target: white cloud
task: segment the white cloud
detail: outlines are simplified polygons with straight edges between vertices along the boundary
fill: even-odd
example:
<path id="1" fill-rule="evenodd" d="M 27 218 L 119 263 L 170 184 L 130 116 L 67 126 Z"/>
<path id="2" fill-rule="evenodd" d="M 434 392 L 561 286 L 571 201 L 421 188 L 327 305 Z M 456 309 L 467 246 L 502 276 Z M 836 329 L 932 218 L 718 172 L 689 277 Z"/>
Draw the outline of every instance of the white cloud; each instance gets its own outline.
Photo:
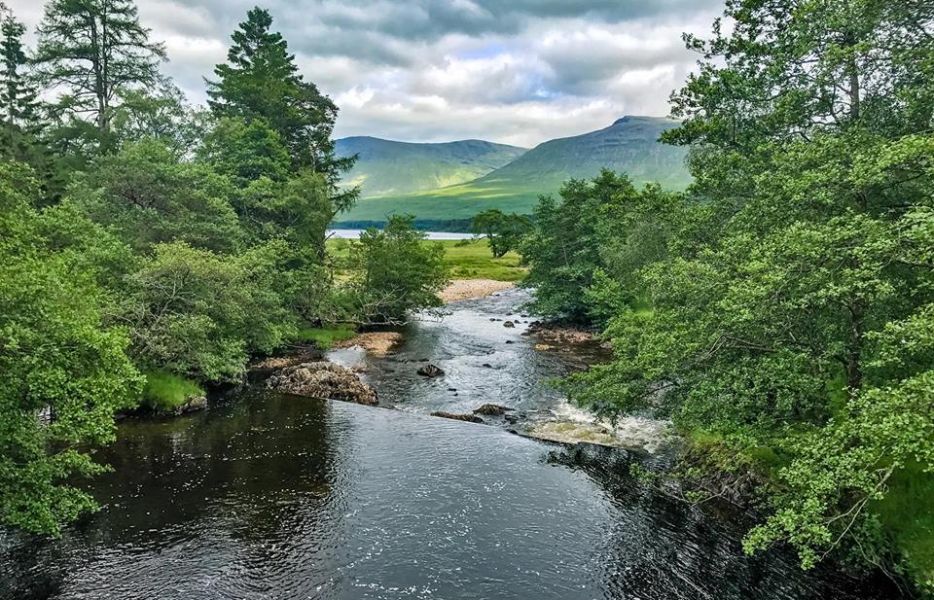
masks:
<path id="1" fill-rule="evenodd" d="M 368 135 L 416 141 L 480 138 L 529 146 L 545 140 L 603 127 L 624 114 L 665 115 L 668 97 L 692 69 L 697 57 L 684 49 L 680 37 L 683 30 L 703 34 L 720 8 L 720 0 L 661 0 L 652 3 L 630 0 L 363 0 L 352 2 L 333 0 L 272 1 L 267 3 L 306 77 L 332 97 L 341 109 L 335 135 Z M 141 22 L 153 30 L 153 38 L 165 42 L 170 61 L 164 68 L 196 103 L 205 100 L 203 77 L 211 77 L 214 64 L 224 60 L 231 31 L 254 3 L 250 0 L 139 0 Z M 18 17 L 34 29 L 41 15 L 34 0 L 6 0 Z"/>

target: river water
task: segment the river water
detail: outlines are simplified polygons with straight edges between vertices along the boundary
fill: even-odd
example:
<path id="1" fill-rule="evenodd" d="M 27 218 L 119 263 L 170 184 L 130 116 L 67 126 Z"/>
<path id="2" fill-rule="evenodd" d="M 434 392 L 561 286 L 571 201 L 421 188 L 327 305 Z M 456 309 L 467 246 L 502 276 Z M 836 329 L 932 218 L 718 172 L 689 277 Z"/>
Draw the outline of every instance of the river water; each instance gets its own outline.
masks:
<path id="1" fill-rule="evenodd" d="M 359 364 L 391 410 L 275 394 L 255 387 L 212 405 L 203 413 L 167 421 L 128 420 L 121 424 L 117 443 L 98 455 L 115 470 L 89 484 L 104 510 L 67 530 L 60 540 L 32 540 L 9 534 L 0 538 L 0 598 L 231 599 L 353 598 L 380 599 L 799 599 L 884 599 L 897 594 L 882 580 L 857 581 L 828 566 L 809 573 L 798 571 L 793 557 L 781 551 L 746 559 L 738 546 L 746 518 L 726 507 L 693 508 L 645 487 L 626 475 L 630 462 L 664 461 L 664 452 L 560 446 L 514 435 L 502 428 L 426 416 L 435 409 L 463 412 L 489 401 L 512 406 L 527 419 L 583 419 L 541 380 L 578 368 L 588 355 L 537 351 L 522 330 L 527 319 L 516 315 L 523 294 L 509 291 L 497 297 L 455 305 L 447 318 L 414 323 L 400 352 L 380 360 L 344 351 L 333 358 Z M 413 373 L 425 357 L 446 370 L 446 377 L 427 381 Z M 506 318 L 520 321 L 517 328 L 502 327 Z"/>

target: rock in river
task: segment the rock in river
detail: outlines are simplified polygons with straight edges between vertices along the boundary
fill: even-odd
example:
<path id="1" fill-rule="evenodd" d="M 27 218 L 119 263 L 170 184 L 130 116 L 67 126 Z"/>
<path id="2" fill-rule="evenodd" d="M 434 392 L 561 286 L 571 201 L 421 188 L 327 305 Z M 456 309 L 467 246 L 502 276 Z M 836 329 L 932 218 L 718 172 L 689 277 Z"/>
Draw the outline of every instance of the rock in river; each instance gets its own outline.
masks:
<path id="1" fill-rule="evenodd" d="M 370 386 L 364 383 L 348 368 L 330 362 L 316 361 L 287 367 L 267 380 L 267 387 L 280 391 L 298 395 L 339 400 L 368 405 L 378 405 L 377 393 Z"/>
<path id="2" fill-rule="evenodd" d="M 432 416 L 450 419 L 482 424 L 484 421 L 478 416 L 471 414 L 459 414 L 440 411 L 429 413 Z"/>
<path id="3" fill-rule="evenodd" d="M 473 411 L 474 414 L 489 416 L 502 416 L 508 411 L 514 410 L 511 408 L 495 404 L 488 403 L 482 405 Z"/>
<path id="4" fill-rule="evenodd" d="M 430 363 L 422 367 L 417 370 L 417 374 L 423 376 L 432 378 L 435 377 L 439 377 L 444 375 L 444 371 L 439 367 Z"/>

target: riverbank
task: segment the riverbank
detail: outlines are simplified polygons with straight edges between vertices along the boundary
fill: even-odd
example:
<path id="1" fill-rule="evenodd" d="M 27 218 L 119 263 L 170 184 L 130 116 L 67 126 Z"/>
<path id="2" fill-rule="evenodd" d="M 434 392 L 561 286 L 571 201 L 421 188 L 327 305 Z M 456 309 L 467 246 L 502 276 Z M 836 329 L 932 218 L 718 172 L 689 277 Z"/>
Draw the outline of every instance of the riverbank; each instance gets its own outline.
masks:
<path id="1" fill-rule="evenodd" d="M 515 283 L 490 279 L 457 279 L 452 281 L 445 289 L 440 292 L 439 296 L 445 304 L 472 299 L 485 297 L 501 291 L 515 287 Z"/>

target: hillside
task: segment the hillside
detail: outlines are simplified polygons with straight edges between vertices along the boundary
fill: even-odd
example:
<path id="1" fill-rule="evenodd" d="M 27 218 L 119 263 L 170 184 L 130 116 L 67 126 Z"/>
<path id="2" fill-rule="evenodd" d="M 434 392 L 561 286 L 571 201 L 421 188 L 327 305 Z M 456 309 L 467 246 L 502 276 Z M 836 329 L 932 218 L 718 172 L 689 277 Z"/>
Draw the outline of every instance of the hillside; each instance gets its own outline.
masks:
<path id="1" fill-rule="evenodd" d="M 344 178 L 346 185 L 360 185 L 363 198 L 408 194 L 435 189 L 471 181 L 507 164 L 524 153 L 526 149 L 479 140 L 467 140 L 442 143 L 409 143 L 370 137 L 351 137 L 336 140 L 336 153 L 340 156 L 358 155 L 358 159 L 353 169 Z"/>
<path id="2" fill-rule="evenodd" d="M 408 212 L 423 220 L 466 219 L 489 207 L 524 213 L 531 212 L 540 194 L 556 193 L 563 182 L 570 178 L 589 178 L 597 175 L 603 167 L 625 172 L 638 184 L 655 181 L 671 189 L 683 189 L 691 180 L 685 164 L 686 151 L 682 148 L 665 145 L 657 141 L 662 132 L 676 125 L 675 121 L 663 118 L 626 116 L 606 128 L 576 136 L 546 141 L 509 163 L 469 182 L 410 194 L 393 194 L 378 198 L 365 199 L 341 221 L 379 221 L 394 213 Z"/>

